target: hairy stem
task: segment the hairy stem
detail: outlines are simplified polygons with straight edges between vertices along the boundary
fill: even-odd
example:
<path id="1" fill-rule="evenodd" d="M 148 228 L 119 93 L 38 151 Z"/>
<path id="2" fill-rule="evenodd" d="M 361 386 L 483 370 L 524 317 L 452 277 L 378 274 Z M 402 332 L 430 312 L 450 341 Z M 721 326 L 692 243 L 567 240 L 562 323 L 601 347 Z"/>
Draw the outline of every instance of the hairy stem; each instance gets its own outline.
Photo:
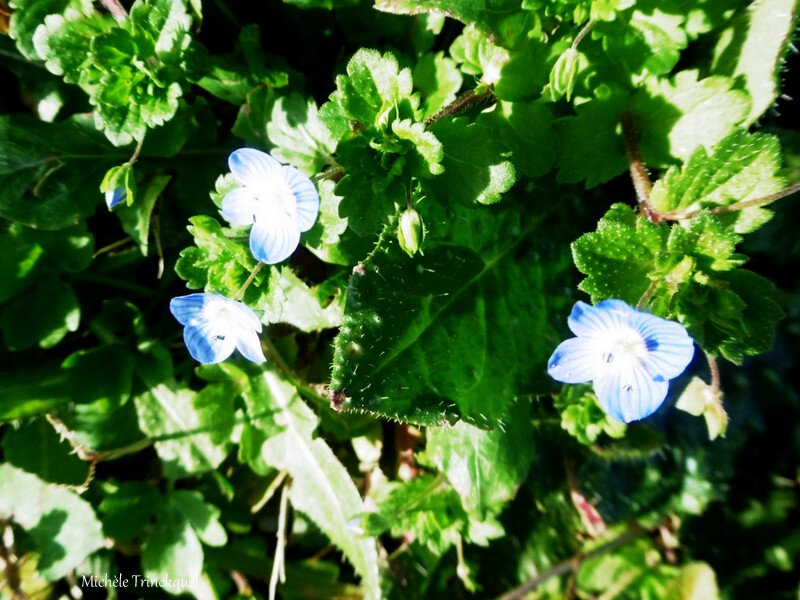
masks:
<path id="1" fill-rule="evenodd" d="M 135 149 L 129 160 L 125 164 L 132 165 L 137 161 L 142 149 L 144 141 L 144 137 L 140 140 L 139 140 Z"/>
<path id="2" fill-rule="evenodd" d="M 329 179 L 335 182 L 341 180 L 344 175 L 344 169 L 340 166 L 337 165 L 330 168 L 325 171 L 314 176 L 314 179 L 318 180 L 322 180 Z"/>
<path id="3" fill-rule="evenodd" d="M 118 0 L 101 0 L 101 2 L 105 8 L 109 11 L 116 21 L 121 22 L 128 18 L 128 14 L 126 10 Z"/>
<path id="4" fill-rule="evenodd" d="M 721 389 L 721 381 L 718 363 L 716 359 L 712 355 L 705 351 L 705 355 L 708 363 L 711 379 L 711 387 L 715 398 L 717 397 Z"/>
<path id="5" fill-rule="evenodd" d="M 425 121 L 425 125 L 429 126 L 445 116 L 451 115 L 460 112 L 469 106 L 486 98 L 492 94 L 492 90 L 488 88 L 482 92 L 476 93 L 473 89 L 463 94 L 450 104 L 446 106 Z"/>
<path id="6" fill-rule="evenodd" d="M 621 117 L 623 140 L 629 164 L 629 170 L 641 209 L 645 217 L 653 223 L 659 222 L 660 217 L 650 204 L 650 194 L 652 186 L 646 167 L 641 157 L 637 138 L 631 115 L 626 112 Z"/>
<path id="7" fill-rule="evenodd" d="M 590 20 L 579 32 L 576 37 L 571 46 L 571 50 L 576 50 L 578 46 L 587 34 L 591 31 L 595 24 L 595 22 Z"/>
<path id="8" fill-rule="evenodd" d="M 765 205 L 794 194 L 800 191 L 800 182 L 781 191 L 765 196 L 738 202 L 728 205 L 715 207 L 709 211 L 714 214 L 722 214 L 742 210 L 746 208 Z M 670 211 L 658 214 L 662 220 L 671 220 L 675 221 L 689 219 L 698 213 L 703 209 L 694 209 L 687 211 Z"/>

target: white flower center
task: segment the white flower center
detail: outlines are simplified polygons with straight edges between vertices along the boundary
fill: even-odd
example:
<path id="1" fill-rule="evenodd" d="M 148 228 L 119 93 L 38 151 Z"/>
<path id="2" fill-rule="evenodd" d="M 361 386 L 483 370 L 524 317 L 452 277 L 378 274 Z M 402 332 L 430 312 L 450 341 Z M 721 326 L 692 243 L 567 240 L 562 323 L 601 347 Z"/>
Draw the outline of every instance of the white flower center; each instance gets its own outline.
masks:
<path id="1" fill-rule="evenodd" d="M 263 219 L 273 219 L 283 217 L 288 217 L 292 219 L 296 219 L 296 199 L 291 189 L 281 178 L 275 177 L 250 188 L 257 202 L 257 212 L 253 215 L 256 221 Z"/>
<path id="2" fill-rule="evenodd" d="M 228 334 L 234 334 L 236 327 L 236 314 L 223 302 L 212 302 L 203 308 L 203 316 L 205 321 L 212 325 L 214 331 L 217 332 L 217 338 L 223 341 Z"/>
<path id="3" fill-rule="evenodd" d="M 621 366 L 639 362 L 643 360 L 647 357 L 648 352 L 646 344 L 640 333 L 635 330 L 624 328 L 610 334 L 609 338 L 602 341 L 602 361 L 608 365 Z"/>

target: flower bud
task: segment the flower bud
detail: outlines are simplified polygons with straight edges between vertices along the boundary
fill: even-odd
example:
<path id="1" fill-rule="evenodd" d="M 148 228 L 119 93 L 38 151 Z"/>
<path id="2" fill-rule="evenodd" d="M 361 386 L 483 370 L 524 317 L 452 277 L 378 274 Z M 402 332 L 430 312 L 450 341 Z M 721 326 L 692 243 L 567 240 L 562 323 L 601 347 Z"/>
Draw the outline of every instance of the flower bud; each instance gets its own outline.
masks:
<path id="1" fill-rule="evenodd" d="M 398 241 L 401 247 L 409 256 L 413 256 L 420 248 L 424 238 L 425 232 L 424 224 L 421 217 L 417 211 L 413 208 L 409 208 L 401 214 L 398 225 L 397 232 Z"/>
<path id="2" fill-rule="evenodd" d="M 132 165 L 126 163 L 122 165 L 113 167 L 106 173 L 100 187 L 100 191 L 104 193 L 107 206 L 110 211 L 123 201 L 127 200 L 128 204 L 132 204 L 136 188 Z"/>
<path id="3" fill-rule="evenodd" d="M 571 98 L 579 69 L 579 54 L 577 50 L 573 48 L 569 48 L 563 52 L 554 65 L 550 75 L 550 86 L 553 97 L 556 98 L 565 95 L 568 101 Z"/>

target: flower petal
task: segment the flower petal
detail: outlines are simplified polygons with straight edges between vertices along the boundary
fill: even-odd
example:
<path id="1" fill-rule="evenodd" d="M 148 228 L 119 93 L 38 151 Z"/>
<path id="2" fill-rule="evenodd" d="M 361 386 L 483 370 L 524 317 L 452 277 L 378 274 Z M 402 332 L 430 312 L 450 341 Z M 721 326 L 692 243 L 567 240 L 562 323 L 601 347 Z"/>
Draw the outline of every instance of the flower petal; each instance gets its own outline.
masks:
<path id="1" fill-rule="evenodd" d="M 259 318 L 251 308 L 241 302 L 225 298 L 226 302 L 230 304 L 233 311 L 237 316 L 236 322 L 236 326 L 248 330 L 253 330 L 260 333 L 262 330 L 262 324 Z"/>
<path id="2" fill-rule="evenodd" d="M 623 322 L 624 317 L 636 311 L 621 300 L 612 299 L 602 301 L 595 306 L 579 301 L 575 303 L 568 319 L 568 326 L 575 335 L 593 337 L 602 336 L 618 327 Z"/>
<path id="3" fill-rule="evenodd" d="M 319 210 L 319 196 L 317 190 L 309 178 L 293 167 L 289 166 L 282 166 L 282 172 L 283 178 L 291 190 L 297 202 L 296 209 L 298 224 L 301 232 L 309 230 L 313 225 L 317 218 Z"/>
<path id="4" fill-rule="evenodd" d="M 260 182 L 273 176 L 275 171 L 281 168 L 281 164 L 267 153 L 251 148 L 243 148 L 235 150 L 229 157 L 228 164 L 231 172 L 238 183 L 245 186 L 257 186 Z"/>
<path id="5" fill-rule="evenodd" d="M 694 355 L 694 343 L 686 330 L 681 324 L 644 313 L 639 313 L 631 323 L 640 333 L 644 339 L 648 354 L 645 366 L 653 377 L 660 376 L 668 380 L 676 377 L 684 371 L 691 361 Z"/>
<path id="6" fill-rule="evenodd" d="M 548 361 L 548 372 L 551 377 L 564 383 L 581 383 L 593 380 L 602 369 L 602 353 L 598 352 L 596 343 L 591 338 L 582 337 L 567 339 L 558 346 Z"/>
<path id="7" fill-rule="evenodd" d="M 180 324 L 185 325 L 193 324 L 202 319 L 202 311 L 209 301 L 212 295 L 203 293 L 196 293 L 173 298 L 170 302 L 170 311 Z"/>
<path id="8" fill-rule="evenodd" d="M 125 187 L 121 186 L 105 192 L 105 199 L 107 206 L 109 210 L 113 209 L 116 206 L 126 200 L 127 196 L 127 192 Z"/>
<path id="9" fill-rule="evenodd" d="M 653 379 L 641 365 L 634 365 L 628 368 L 607 370 L 594 380 L 594 390 L 602 407 L 612 418 L 627 423 L 645 418 L 655 412 L 663 402 L 668 390 L 668 382 L 660 378 L 657 380 Z"/>
<path id="10" fill-rule="evenodd" d="M 236 347 L 245 358 L 255 363 L 260 364 L 266 361 L 261 344 L 260 339 L 254 330 L 249 329 L 246 331 L 241 331 L 238 336 Z"/>
<path id="11" fill-rule="evenodd" d="M 263 219 L 256 221 L 251 230 L 250 239 L 251 252 L 256 259 L 267 264 L 276 264 L 288 258 L 298 246 L 300 238 L 300 232 L 295 219 L 288 215 L 275 214 L 269 219 Z"/>
<path id="12" fill-rule="evenodd" d="M 240 226 L 245 226 L 250 225 L 255 222 L 257 213 L 259 212 L 259 202 L 252 189 L 247 187 L 239 187 L 226 194 L 222 201 L 221 209 L 221 213 L 224 219 L 233 225 Z"/>
<path id="13" fill-rule="evenodd" d="M 236 345 L 236 338 L 228 332 L 220 331 L 216 324 L 205 322 L 198 325 L 187 326 L 184 330 L 184 340 L 191 356 L 196 360 L 202 363 L 208 364 L 221 362 L 227 359 L 232 353 Z"/>

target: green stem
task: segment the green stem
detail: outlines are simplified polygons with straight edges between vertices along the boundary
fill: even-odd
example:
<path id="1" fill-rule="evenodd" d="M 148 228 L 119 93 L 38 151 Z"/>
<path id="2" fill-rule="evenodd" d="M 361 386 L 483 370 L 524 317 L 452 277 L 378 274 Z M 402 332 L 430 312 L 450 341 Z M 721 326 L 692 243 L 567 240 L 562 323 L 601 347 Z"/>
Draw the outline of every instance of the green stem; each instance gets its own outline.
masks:
<path id="1" fill-rule="evenodd" d="M 637 303 L 636 308 L 642 311 L 649 301 L 653 294 L 657 286 L 658 281 L 652 281 L 641 297 Z"/>
<path id="2" fill-rule="evenodd" d="M 582 563 L 595 557 L 612 551 L 631 542 L 649 532 L 636 523 L 630 529 L 614 539 L 585 554 L 580 554 L 564 561 L 530 579 L 524 584 L 500 596 L 495 600 L 521 600 L 537 587 L 554 576 L 559 576 L 579 569 Z"/>
<path id="3" fill-rule="evenodd" d="M 111 243 L 103 247 L 98 250 L 93 254 L 92 258 L 95 258 L 101 255 L 117 248 L 133 240 L 130 236 L 126 236 L 126 237 Z"/>
<path id="4" fill-rule="evenodd" d="M 571 46 L 571 50 L 576 50 L 578 46 L 587 34 L 591 31 L 595 24 L 595 22 L 590 20 L 579 32 L 576 37 Z"/>
<path id="5" fill-rule="evenodd" d="M 234 300 L 239 301 L 243 298 L 244 294 L 262 268 L 265 263 L 259 262 L 254 268 L 250 274 L 245 282 L 234 297 Z"/>

